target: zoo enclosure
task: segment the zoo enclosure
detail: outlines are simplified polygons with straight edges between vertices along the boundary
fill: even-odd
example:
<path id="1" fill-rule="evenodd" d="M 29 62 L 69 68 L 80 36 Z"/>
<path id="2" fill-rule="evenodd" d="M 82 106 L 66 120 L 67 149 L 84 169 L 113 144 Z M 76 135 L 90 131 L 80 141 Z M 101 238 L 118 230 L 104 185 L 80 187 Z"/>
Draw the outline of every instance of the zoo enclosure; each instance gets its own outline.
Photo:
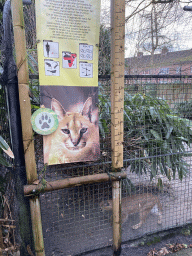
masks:
<path id="1" fill-rule="evenodd" d="M 146 222 L 142 227 L 137 230 L 133 231 L 131 227 L 138 222 L 138 215 L 131 215 L 122 225 L 122 241 L 126 242 L 141 237 L 145 235 L 191 223 L 191 190 L 190 186 L 191 182 L 191 148 L 186 145 L 180 149 L 171 147 L 172 141 L 166 141 L 171 145 L 164 150 L 159 141 L 158 135 L 159 129 L 159 123 L 151 119 L 157 110 L 166 111 L 167 107 L 160 101 L 153 105 L 143 105 L 139 103 L 146 97 L 154 101 L 158 98 L 164 99 L 169 105 L 172 115 L 176 116 L 176 122 L 172 120 L 175 129 L 181 129 L 179 122 L 180 117 L 184 117 L 188 119 L 188 123 L 190 126 L 191 112 L 190 108 L 191 100 L 192 77 L 188 76 L 125 76 L 125 108 L 127 97 L 140 97 L 133 107 L 130 101 L 127 101 L 127 106 L 131 107 L 132 114 L 141 118 L 144 110 L 147 110 L 144 117 L 144 122 L 138 123 L 138 119 L 125 120 L 124 151 L 124 170 L 127 174 L 128 179 L 122 182 L 122 197 L 125 198 L 131 195 L 141 195 L 145 193 L 152 195 L 158 195 L 163 206 L 162 225 L 157 225 L 156 216 L 151 219 L 147 218 Z M 50 250 L 55 251 L 56 255 L 62 255 L 63 250 L 74 255 L 80 252 L 89 251 L 110 245 L 112 245 L 112 230 L 110 224 L 111 212 L 100 212 L 100 203 L 112 198 L 112 191 L 111 182 L 105 184 L 103 183 L 84 185 L 75 188 L 63 189 L 57 192 L 49 192 L 41 196 L 42 220 L 46 254 Z M 103 173 L 107 173 L 111 168 L 110 126 L 111 122 L 110 115 L 110 77 L 100 77 L 99 82 L 101 153 L 101 157 L 99 161 L 95 163 L 76 165 L 73 164 L 54 167 L 48 167 L 43 172 L 42 145 L 42 139 L 37 135 L 35 136 L 36 158 L 39 176 L 39 180 L 44 179 L 49 182 L 63 178 L 74 177 L 92 174 Z M 167 174 L 161 174 L 159 162 L 164 162 L 175 161 L 177 165 L 184 164 L 185 169 L 178 169 L 175 175 L 175 180 L 169 180 L 173 173 L 171 169 L 176 167 L 167 165 Z M 37 76 L 31 76 L 31 83 L 32 93 L 34 88 L 34 96 L 38 91 Z M 128 132 L 132 129 L 142 131 L 143 127 L 149 138 L 134 135 Z M 182 132 L 187 138 L 190 134 L 190 130 L 187 129 Z M 179 178 L 179 170 L 182 170 L 182 182 Z M 38 102 L 35 95 L 31 102 Z M 62 239 L 66 241 L 65 245 L 61 246 Z M 133 127 L 130 127 L 130 122 L 134 120 Z M 151 182 L 151 172 L 153 172 L 154 177 Z M 71 247 L 75 240 L 76 247 Z M 152 115 L 146 114 L 149 109 Z M 149 168 L 154 163 L 154 169 Z M 162 133 L 165 140 L 167 135 Z M 47 225 L 50 219 L 52 224 Z M 147 145 L 146 140 L 150 141 Z M 131 172 L 129 167 L 132 166 Z M 143 140 L 145 140 L 145 147 Z"/>
<path id="2" fill-rule="evenodd" d="M 151 139 L 150 143 L 154 149 L 153 154 L 149 156 L 142 154 L 143 141 L 139 140 L 136 144 L 133 136 L 129 134 L 125 137 L 124 152 L 124 171 L 126 171 L 128 176 L 128 180 L 122 182 L 122 197 L 125 198 L 132 194 L 141 194 L 145 193 L 158 195 L 163 207 L 163 222 L 161 226 L 157 225 L 156 216 L 148 217 L 145 224 L 140 228 L 134 231 L 131 227 L 138 222 L 138 215 L 136 214 L 130 216 L 122 225 L 122 241 L 125 242 L 142 237 L 147 234 L 152 234 L 159 231 L 181 226 L 191 223 L 192 216 L 191 201 L 191 159 L 190 155 L 186 157 L 186 153 L 191 153 L 191 148 L 186 146 L 183 151 L 164 153 L 158 150 L 159 146 L 158 142 Z M 84 252 L 112 245 L 112 229 L 110 224 L 111 212 L 101 212 L 100 207 L 100 203 L 112 198 L 112 191 L 111 182 L 104 183 L 86 184 L 78 187 L 62 189 L 57 191 L 40 194 L 41 203 L 43 231 L 46 255 L 66 255 L 70 254 L 74 255 Z M 99 77 L 100 118 L 101 150 L 101 160 L 95 163 L 74 164 L 48 167 L 46 170 L 43 162 L 42 139 L 40 135 L 35 134 L 35 150 L 38 175 L 39 180 L 49 182 L 66 178 L 85 176 L 90 174 L 107 173 L 111 168 L 110 127 L 110 77 Z M 177 118 L 184 117 L 191 121 L 191 99 L 192 77 L 188 76 L 125 76 L 125 94 L 145 96 L 149 96 L 153 99 L 160 97 L 166 100 Z M 154 159 L 165 159 L 176 155 L 180 158 L 175 159 L 183 162 L 183 155 L 185 160 L 189 165 L 187 175 L 180 181 L 177 174 L 175 180 L 170 181 L 165 175 L 158 175 L 150 182 L 150 172 L 143 173 L 143 175 L 138 175 L 142 170 L 142 164 L 150 162 Z M 30 75 L 30 85 L 32 93 L 32 104 L 39 105 L 38 76 Z M 136 104 L 132 110 L 134 115 L 139 115 L 143 110 L 142 104 L 136 108 Z M 5 115 L 1 115 L 1 128 L 8 124 L 5 121 Z M 149 132 L 151 128 L 148 126 L 149 117 L 146 116 L 144 125 Z M 134 129 L 142 129 L 143 125 L 138 126 L 135 119 Z M 3 129 L 5 138 L 10 138 L 7 133 L 8 129 Z M 134 167 L 133 173 L 127 168 L 131 163 Z M 5 100 L 2 100 L 2 110 L 6 109 Z M 161 101 L 156 105 L 156 109 L 160 109 Z M 155 131 L 158 125 L 153 123 L 152 127 Z M 129 125 L 129 121 L 125 121 L 125 128 Z M 159 177 L 163 182 L 163 188 L 159 182 Z M 126 145 L 130 140 L 131 144 Z"/>
<path id="3" fill-rule="evenodd" d="M 89 185 L 84 185 L 78 188 L 70 189 L 64 189 L 59 191 L 41 195 L 43 225 L 46 254 L 52 253 L 58 255 L 65 253 L 73 254 L 98 248 L 112 244 L 112 236 L 110 224 L 110 213 L 100 213 L 99 208 L 102 201 L 107 199 L 111 199 L 111 186 L 108 182 L 107 184 Z M 152 185 L 148 183 L 150 175 L 149 169 L 153 164 L 153 177 L 158 169 L 159 157 L 162 162 L 164 161 L 170 162 L 172 156 L 176 156 L 177 164 L 181 161 L 183 165 L 182 156 L 190 152 L 190 148 L 185 147 L 180 151 L 164 153 L 160 145 L 161 139 L 156 131 L 158 127 L 149 117 L 149 113 L 146 114 L 141 125 L 135 118 L 131 128 L 137 130 L 136 136 L 127 129 L 125 134 L 126 136 L 124 146 L 124 166 L 125 170 L 129 175 L 129 179 L 122 183 L 123 197 L 125 198 L 132 193 L 141 194 L 145 192 L 152 194 L 159 194 L 163 177 L 159 177 L 155 184 Z M 154 97 L 160 97 L 167 101 L 171 109 L 177 112 L 177 120 L 184 115 L 190 117 L 185 114 L 186 106 L 178 104 L 190 99 L 190 78 L 183 78 L 179 76 L 177 82 L 170 77 L 148 77 L 146 76 L 141 79 L 138 77 L 130 77 L 129 83 L 125 82 L 125 106 L 131 106 L 126 103 L 131 103 L 132 99 L 127 97 L 136 95 L 137 105 L 131 105 L 133 115 L 140 118 L 139 114 L 146 110 L 150 112 L 152 118 L 157 118 L 156 110 L 166 110 L 167 106 L 160 101 L 156 101 L 157 105 L 149 109 L 144 105 L 137 104 L 146 99 L 151 103 L 149 96 Z M 109 86 L 110 82 L 104 79 L 101 88 L 100 99 L 101 104 L 100 119 L 101 143 L 101 158 L 98 163 L 75 165 L 68 165 L 57 167 L 50 167 L 46 169 L 43 165 L 42 156 L 42 147 L 41 138 L 35 136 L 37 163 L 39 180 L 49 182 L 59 179 L 107 172 L 111 169 L 110 130 L 111 119 L 110 118 L 110 97 Z M 169 221 L 170 215 L 172 218 L 174 211 L 173 207 L 164 211 L 164 222 L 162 227 L 157 226 L 155 221 L 150 222 L 136 231 L 126 232 L 131 230 L 132 223 L 138 222 L 138 216 L 134 215 L 130 222 L 125 222 L 127 229 L 123 226 L 123 241 L 139 237 L 145 234 L 154 232 L 190 222 L 190 197 L 186 198 L 186 191 L 190 191 L 190 168 L 188 168 L 188 180 L 184 180 L 182 184 L 178 180 L 177 184 L 170 185 L 168 180 L 164 179 L 166 184 L 163 193 L 162 205 L 168 207 L 164 202 L 168 203 L 171 195 L 174 199 L 173 187 L 179 187 L 183 184 L 180 197 L 184 203 L 184 207 L 176 201 L 180 208 L 186 209 L 186 213 L 181 214 L 181 209 L 177 209 L 172 222 Z M 34 96 L 38 89 L 38 85 L 32 86 L 33 95 L 32 98 L 34 102 L 39 100 L 38 95 Z M 145 175 L 141 176 L 134 176 L 127 167 L 131 165 L 133 170 L 139 175 L 145 168 Z M 168 176 L 172 174 L 170 167 L 166 169 L 164 165 L 163 167 Z M 143 131 L 143 126 L 150 137 L 140 136 Z M 167 133 L 163 134 L 163 138 L 171 134 L 172 126 Z M 125 122 L 126 127 L 129 127 L 130 121 L 128 116 Z M 190 130 L 186 129 L 184 132 L 187 137 L 190 133 Z M 148 147 L 150 154 L 142 148 L 143 146 Z M 190 158 L 186 158 L 186 162 L 190 163 Z M 178 112 L 177 104 L 181 108 Z M 147 143 L 143 145 L 143 138 Z M 57 221 L 53 220 L 57 214 Z M 165 192 L 169 195 L 164 197 Z M 179 173 L 182 177 L 183 172 Z M 47 224 L 51 221 L 52 225 Z"/>

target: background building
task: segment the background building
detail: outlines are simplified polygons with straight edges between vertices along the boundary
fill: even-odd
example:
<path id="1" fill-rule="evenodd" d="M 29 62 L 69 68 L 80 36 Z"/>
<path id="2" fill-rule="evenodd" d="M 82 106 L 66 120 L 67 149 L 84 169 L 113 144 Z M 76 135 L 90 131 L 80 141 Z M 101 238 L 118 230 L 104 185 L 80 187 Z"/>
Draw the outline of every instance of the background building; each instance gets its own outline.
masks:
<path id="1" fill-rule="evenodd" d="M 142 52 L 138 52 L 137 57 L 126 58 L 125 61 L 125 75 L 192 75 L 192 49 L 188 50 L 179 51 L 173 52 L 169 52 L 167 48 L 165 46 L 160 54 L 148 55 L 143 55 L 143 53 Z"/>

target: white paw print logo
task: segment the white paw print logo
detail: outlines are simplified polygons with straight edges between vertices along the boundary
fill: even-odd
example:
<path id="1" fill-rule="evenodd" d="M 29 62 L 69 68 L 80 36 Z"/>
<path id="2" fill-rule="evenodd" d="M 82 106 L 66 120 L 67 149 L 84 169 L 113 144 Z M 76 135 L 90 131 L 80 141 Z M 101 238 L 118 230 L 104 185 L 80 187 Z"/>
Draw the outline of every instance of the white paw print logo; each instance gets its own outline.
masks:
<path id="1" fill-rule="evenodd" d="M 47 135 L 52 133 L 57 129 L 58 125 L 58 119 L 56 114 L 53 110 L 45 108 L 42 108 L 38 110 L 32 115 L 31 120 L 33 129 L 38 133 L 43 135 Z"/>
<path id="2" fill-rule="evenodd" d="M 51 129 L 54 125 L 54 119 L 50 113 L 46 112 L 42 113 L 41 113 L 37 116 L 36 120 L 36 124 L 39 129 L 43 130 L 47 130 Z"/>

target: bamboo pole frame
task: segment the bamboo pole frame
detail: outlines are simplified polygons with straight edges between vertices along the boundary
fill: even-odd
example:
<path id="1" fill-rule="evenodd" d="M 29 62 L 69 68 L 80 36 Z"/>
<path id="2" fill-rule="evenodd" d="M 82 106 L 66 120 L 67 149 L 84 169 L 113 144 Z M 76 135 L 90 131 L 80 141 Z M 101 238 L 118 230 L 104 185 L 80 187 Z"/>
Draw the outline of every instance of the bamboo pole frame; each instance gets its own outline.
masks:
<path id="1" fill-rule="evenodd" d="M 21 117 L 22 127 L 23 140 L 25 159 L 25 164 L 28 184 L 30 184 L 37 179 L 37 174 L 35 158 L 33 137 L 33 133 L 30 119 L 31 117 L 31 108 L 29 94 L 29 79 L 27 58 L 25 36 L 25 28 L 23 14 L 23 5 L 22 0 L 11 0 L 11 6 L 13 25 L 14 38 L 15 42 L 16 58 L 16 62 L 18 74 L 18 78 L 19 96 Z M 44 249 L 43 236 L 40 209 L 39 198 L 34 199 L 30 199 L 30 206 L 31 212 L 33 233 L 35 245 L 36 255 L 39 256 L 45 256 Z"/>
<path id="2" fill-rule="evenodd" d="M 111 136 L 112 158 L 112 163 L 113 171 L 117 170 L 123 167 L 123 146 L 124 124 L 124 59 L 124 50 L 125 28 L 125 0 L 111 0 L 111 34 L 112 38 L 111 59 Z M 114 255 L 120 255 L 121 251 L 121 185 L 120 181 L 112 181 L 113 219 L 113 247 Z"/>
<path id="3" fill-rule="evenodd" d="M 110 180 L 114 181 L 115 180 L 119 180 L 125 178 L 126 178 L 127 175 L 126 172 L 118 172 L 116 173 L 110 173 L 108 174 L 106 173 L 91 175 L 84 176 L 72 178 L 66 178 L 66 179 L 49 182 L 48 181 L 44 187 L 44 185 L 40 183 L 37 185 L 28 185 L 24 186 L 24 194 L 27 195 L 34 195 L 34 193 L 41 193 L 48 192 L 65 188 L 79 186 L 85 184 L 89 184 L 101 182 L 106 182 Z"/>
<path id="4" fill-rule="evenodd" d="M 125 4 L 125 0 L 112 0 L 112 21 L 111 25 L 112 31 L 112 68 L 111 77 L 112 81 L 111 96 L 111 110 L 112 124 L 111 128 L 112 142 L 112 165 L 114 170 L 117 170 L 123 167 L 123 127 L 124 83 L 124 40 Z M 24 24 L 22 4 L 22 0 L 12 0 L 12 11 L 14 35 L 15 39 L 16 56 L 16 60 L 18 71 L 19 91 L 22 125 L 26 168 L 28 184 L 30 184 L 35 180 L 37 180 L 37 175 L 35 159 L 32 128 L 30 122 L 31 111 L 29 95 L 28 80 L 28 68 L 27 64 L 25 40 Z M 112 181 L 113 193 L 113 233 L 114 255 L 119 255 L 121 246 L 121 229 L 120 220 L 121 186 L 120 181 Z M 31 213 L 34 237 L 35 243 L 36 255 L 41 256 L 45 255 L 44 250 L 40 210 L 39 197 L 34 197 L 36 198 L 30 199 Z"/>

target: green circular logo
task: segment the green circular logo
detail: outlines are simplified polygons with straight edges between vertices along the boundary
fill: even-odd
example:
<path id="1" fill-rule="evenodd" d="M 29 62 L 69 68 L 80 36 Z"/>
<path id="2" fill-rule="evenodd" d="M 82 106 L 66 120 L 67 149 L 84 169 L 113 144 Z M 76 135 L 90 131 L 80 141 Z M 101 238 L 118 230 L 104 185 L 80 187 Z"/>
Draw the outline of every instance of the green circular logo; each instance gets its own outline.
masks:
<path id="1" fill-rule="evenodd" d="M 54 132 L 58 127 L 59 123 L 58 118 L 56 114 L 53 110 L 46 108 L 41 108 L 34 112 L 31 118 L 31 122 L 32 124 L 33 130 L 39 134 L 44 135 L 48 135 Z"/>

